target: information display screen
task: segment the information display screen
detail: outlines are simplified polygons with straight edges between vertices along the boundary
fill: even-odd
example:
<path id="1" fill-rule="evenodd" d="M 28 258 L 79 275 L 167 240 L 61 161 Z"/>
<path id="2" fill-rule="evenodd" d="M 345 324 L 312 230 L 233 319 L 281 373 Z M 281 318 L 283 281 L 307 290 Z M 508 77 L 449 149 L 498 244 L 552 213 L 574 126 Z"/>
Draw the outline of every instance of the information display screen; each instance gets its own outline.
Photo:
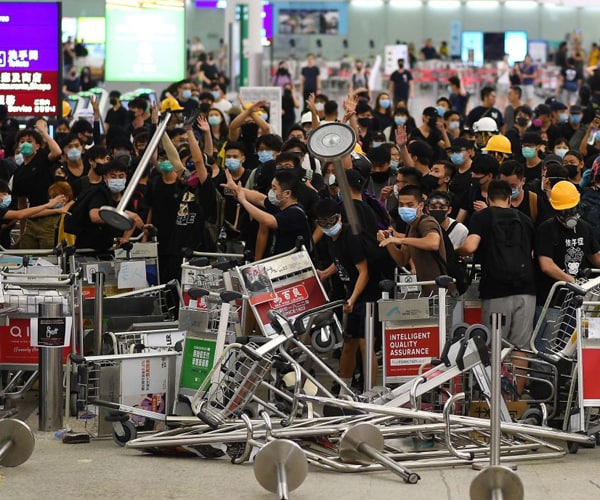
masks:
<path id="1" fill-rule="evenodd" d="M 60 109 L 61 79 L 60 57 L 61 53 L 61 16 L 60 3 L 0 2 L 0 104 L 7 106 L 9 114 L 14 117 L 33 116 L 57 116 Z"/>
<path id="2" fill-rule="evenodd" d="M 462 62 L 474 66 L 482 67 L 484 60 L 484 55 L 483 51 L 484 47 L 483 38 L 483 32 L 479 31 L 466 31 L 462 33 L 461 54 Z"/>
<path id="3" fill-rule="evenodd" d="M 513 65 L 517 62 L 523 61 L 528 51 L 528 36 L 526 31 L 508 31 L 505 33 L 504 44 L 504 50 L 509 55 L 508 60 L 509 64 Z"/>
<path id="4" fill-rule="evenodd" d="M 170 82 L 184 79 L 185 73 L 184 8 L 128 8 L 106 4 L 106 64 L 105 68 L 106 80 L 111 81 L 156 82 Z"/>

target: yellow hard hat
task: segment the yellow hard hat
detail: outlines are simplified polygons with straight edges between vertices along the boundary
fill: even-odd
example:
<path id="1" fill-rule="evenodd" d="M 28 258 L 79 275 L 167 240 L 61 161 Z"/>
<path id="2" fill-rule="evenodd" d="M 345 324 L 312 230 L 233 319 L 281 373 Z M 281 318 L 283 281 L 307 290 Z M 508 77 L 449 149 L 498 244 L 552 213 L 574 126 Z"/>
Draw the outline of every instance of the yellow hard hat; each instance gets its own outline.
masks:
<path id="1" fill-rule="evenodd" d="M 167 110 L 172 112 L 177 111 L 181 111 L 184 109 L 175 98 L 171 97 L 167 97 L 161 102 L 160 107 L 160 112 L 164 114 Z"/>
<path id="2" fill-rule="evenodd" d="M 556 210 L 566 210 L 577 206 L 580 200 L 580 194 L 575 185 L 568 181 L 559 181 L 552 189 L 550 195 L 550 205 Z"/>
<path id="3" fill-rule="evenodd" d="M 512 150 L 510 140 L 506 136 L 498 134 L 499 135 L 493 135 L 488 141 L 486 145 L 482 150 L 483 151 L 499 152 L 508 155 L 512 154 Z"/>
<path id="4" fill-rule="evenodd" d="M 62 104 L 62 118 L 66 118 L 67 117 L 71 114 L 72 110 L 71 106 L 65 101 L 63 99 Z"/>

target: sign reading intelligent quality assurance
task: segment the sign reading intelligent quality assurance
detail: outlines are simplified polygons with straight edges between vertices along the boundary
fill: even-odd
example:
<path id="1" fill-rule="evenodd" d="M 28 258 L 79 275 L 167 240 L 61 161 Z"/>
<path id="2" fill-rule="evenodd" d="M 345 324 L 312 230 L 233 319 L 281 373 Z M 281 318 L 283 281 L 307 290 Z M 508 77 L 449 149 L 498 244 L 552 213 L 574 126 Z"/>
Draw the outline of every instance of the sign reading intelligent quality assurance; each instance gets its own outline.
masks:
<path id="1" fill-rule="evenodd" d="M 61 79 L 60 60 L 61 51 L 60 34 L 61 4 L 57 3 L 0 2 L 0 104 L 7 107 L 9 115 L 14 117 L 23 116 L 57 116 L 60 106 Z"/>

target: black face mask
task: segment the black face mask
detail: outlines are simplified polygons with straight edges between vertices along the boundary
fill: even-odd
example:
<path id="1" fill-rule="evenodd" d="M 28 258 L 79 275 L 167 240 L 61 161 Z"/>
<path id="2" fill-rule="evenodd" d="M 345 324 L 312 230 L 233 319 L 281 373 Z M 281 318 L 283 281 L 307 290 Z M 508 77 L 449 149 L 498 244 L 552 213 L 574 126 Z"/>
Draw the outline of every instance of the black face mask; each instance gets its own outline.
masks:
<path id="1" fill-rule="evenodd" d="M 62 132 L 57 132 L 54 134 L 54 138 L 57 143 L 61 144 L 69 135 L 68 133 Z"/>
<path id="2" fill-rule="evenodd" d="M 423 177 L 421 182 L 423 187 L 424 192 L 427 194 L 437 189 L 439 185 L 439 179 L 436 177 L 432 175 L 428 174 Z"/>
<path id="3" fill-rule="evenodd" d="M 566 165 L 566 166 L 568 173 L 568 177 L 570 178 L 574 178 L 576 177 L 578 172 L 578 168 L 577 165 Z"/>
<path id="4" fill-rule="evenodd" d="M 111 106 L 115 106 L 117 104 L 118 100 L 117 98 L 110 98 L 109 103 L 110 101 Z"/>
<path id="5" fill-rule="evenodd" d="M 444 220 L 446 218 L 447 212 L 445 209 L 432 209 L 428 210 L 429 215 L 433 217 L 440 225 Z"/>
<path id="6" fill-rule="evenodd" d="M 436 128 L 437 120 L 437 118 L 435 117 L 429 117 L 428 120 L 428 126 L 433 129 Z"/>
<path id="7" fill-rule="evenodd" d="M 373 124 L 373 119 L 369 118 L 360 118 L 357 120 L 360 126 L 367 128 L 371 128 Z"/>
<path id="8" fill-rule="evenodd" d="M 524 127 L 525 125 L 526 127 L 529 122 L 529 119 L 525 117 L 520 117 L 516 119 L 517 126 L 518 125 Z"/>
<path id="9" fill-rule="evenodd" d="M 390 177 L 390 173 L 389 168 L 388 170 L 381 172 L 371 172 L 371 177 L 374 182 L 378 184 L 383 183 Z"/>

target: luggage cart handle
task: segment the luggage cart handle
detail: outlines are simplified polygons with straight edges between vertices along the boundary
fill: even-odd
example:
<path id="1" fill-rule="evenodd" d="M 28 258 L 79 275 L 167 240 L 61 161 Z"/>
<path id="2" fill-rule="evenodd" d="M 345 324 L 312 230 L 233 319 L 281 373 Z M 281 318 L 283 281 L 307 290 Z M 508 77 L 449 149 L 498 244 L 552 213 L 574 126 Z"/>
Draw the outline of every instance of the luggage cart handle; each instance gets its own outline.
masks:
<path id="1" fill-rule="evenodd" d="M 304 321 L 306 318 L 310 318 L 319 314 L 326 312 L 335 310 L 336 308 L 343 307 L 345 301 L 341 300 L 330 302 L 316 307 L 305 312 L 296 317 L 293 324 L 293 329 L 295 334 L 305 333 Z"/>

